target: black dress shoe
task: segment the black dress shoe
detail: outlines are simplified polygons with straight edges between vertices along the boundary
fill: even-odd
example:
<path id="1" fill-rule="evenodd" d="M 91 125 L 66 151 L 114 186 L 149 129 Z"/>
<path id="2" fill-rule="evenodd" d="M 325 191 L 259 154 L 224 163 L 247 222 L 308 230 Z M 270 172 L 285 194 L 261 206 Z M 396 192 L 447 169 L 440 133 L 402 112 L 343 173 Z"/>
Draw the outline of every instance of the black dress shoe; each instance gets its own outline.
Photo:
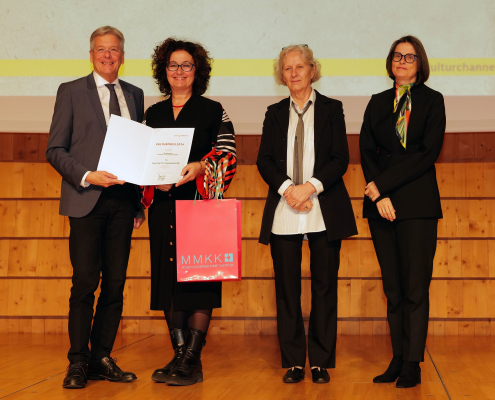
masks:
<path id="1" fill-rule="evenodd" d="M 172 344 L 174 351 L 174 356 L 170 362 L 163 368 L 155 370 L 151 378 L 154 382 L 165 383 L 166 381 L 166 376 L 170 374 L 178 365 L 181 359 L 184 352 L 184 335 L 185 331 L 175 328 L 170 331 L 170 336 Z"/>
<path id="2" fill-rule="evenodd" d="M 383 374 L 376 376 L 373 380 L 374 383 L 390 383 L 395 382 L 401 373 L 403 361 L 402 356 L 393 356 L 393 357 L 387 369 Z"/>
<path id="3" fill-rule="evenodd" d="M 63 388 L 72 389 L 79 389 L 84 388 L 87 381 L 86 362 L 79 362 L 77 363 L 70 363 L 67 369 L 67 373 L 63 381 Z"/>
<path id="4" fill-rule="evenodd" d="M 131 372 L 124 372 L 118 367 L 116 363 L 116 359 L 109 357 L 104 357 L 99 361 L 95 362 L 91 362 L 88 366 L 88 380 L 107 380 L 113 382 L 130 382 L 137 379 L 136 375 Z"/>
<path id="5" fill-rule="evenodd" d="M 283 381 L 285 383 L 298 383 L 303 380 L 305 375 L 305 370 L 302 368 L 298 368 L 294 367 L 289 369 L 285 375 L 284 374 Z"/>
<path id="6" fill-rule="evenodd" d="M 328 373 L 325 368 L 322 368 L 316 367 L 311 369 L 312 377 L 312 381 L 315 383 L 323 384 L 324 383 L 329 383 L 330 381 L 330 377 Z"/>
<path id="7" fill-rule="evenodd" d="M 404 361 L 401 373 L 397 381 L 396 386 L 398 388 L 408 388 L 415 387 L 416 385 L 421 383 L 421 369 L 418 362 Z"/>

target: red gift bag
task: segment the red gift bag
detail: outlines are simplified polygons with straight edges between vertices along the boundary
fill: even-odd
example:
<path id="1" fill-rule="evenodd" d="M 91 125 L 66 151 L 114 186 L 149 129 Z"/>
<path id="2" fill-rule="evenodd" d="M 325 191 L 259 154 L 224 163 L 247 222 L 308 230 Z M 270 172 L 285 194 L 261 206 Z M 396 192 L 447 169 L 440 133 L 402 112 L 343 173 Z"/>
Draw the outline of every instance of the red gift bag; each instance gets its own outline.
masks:
<path id="1" fill-rule="evenodd" d="M 176 201 L 177 266 L 177 282 L 203 281 L 241 281 L 241 202 L 234 199 L 225 199 L 221 200 L 213 199 L 212 200 L 190 201 Z"/>

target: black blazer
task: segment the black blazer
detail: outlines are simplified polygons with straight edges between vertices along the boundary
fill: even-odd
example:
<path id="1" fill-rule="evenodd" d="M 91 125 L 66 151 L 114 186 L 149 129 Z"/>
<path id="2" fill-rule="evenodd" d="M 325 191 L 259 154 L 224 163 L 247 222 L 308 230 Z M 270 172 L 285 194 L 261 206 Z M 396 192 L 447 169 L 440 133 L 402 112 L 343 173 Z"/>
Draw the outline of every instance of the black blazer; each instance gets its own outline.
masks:
<path id="1" fill-rule="evenodd" d="M 322 182 L 324 191 L 318 195 L 321 210 L 326 228 L 328 240 L 339 240 L 357 234 L 357 229 L 351 202 L 342 178 L 347 169 L 349 161 L 349 155 L 344 116 L 341 102 L 324 96 L 316 92 L 314 119 L 314 133 L 315 163 L 313 177 Z M 260 174 L 269 187 L 268 194 L 263 216 L 259 242 L 263 244 L 269 244 L 275 211 L 281 197 L 277 192 L 283 182 L 290 178 L 287 174 L 287 137 L 289 125 L 290 109 L 290 99 L 286 98 L 280 102 L 268 107 L 265 117 L 260 147 L 257 160 L 257 164 Z"/>
<path id="2" fill-rule="evenodd" d="M 361 163 L 366 183 L 374 181 L 382 197 L 389 197 L 396 211 L 396 219 L 429 218 L 443 218 L 434 164 L 438 158 L 442 147 L 446 124 L 444 101 L 442 94 L 422 84 L 412 87 L 411 92 L 412 108 L 407 133 L 406 150 L 401 144 L 395 132 L 395 126 L 401 106 L 405 100 L 405 95 L 401 100 L 397 112 L 393 114 L 393 105 L 395 94 L 395 83 L 393 88 L 372 96 L 366 110 L 360 136 Z M 365 195 L 363 206 L 363 218 L 383 218 L 379 215 L 376 205 Z"/>
<path id="3" fill-rule="evenodd" d="M 80 185 L 80 181 L 87 171 L 95 171 L 97 168 L 107 129 L 105 118 L 93 74 L 73 81 L 61 84 L 58 90 L 49 136 L 46 153 L 47 160 L 62 177 L 60 208 L 60 214 L 73 217 L 82 217 L 86 215 L 93 209 L 99 198 L 104 187 L 93 185 L 83 189 Z M 142 122 L 144 109 L 144 95 L 141 89 L 119 79 L 132 121 Z M 125 187 L 135 195 L 136 216 L 143 216 L 139 201 L 138 186 L 126 183 Z"/>

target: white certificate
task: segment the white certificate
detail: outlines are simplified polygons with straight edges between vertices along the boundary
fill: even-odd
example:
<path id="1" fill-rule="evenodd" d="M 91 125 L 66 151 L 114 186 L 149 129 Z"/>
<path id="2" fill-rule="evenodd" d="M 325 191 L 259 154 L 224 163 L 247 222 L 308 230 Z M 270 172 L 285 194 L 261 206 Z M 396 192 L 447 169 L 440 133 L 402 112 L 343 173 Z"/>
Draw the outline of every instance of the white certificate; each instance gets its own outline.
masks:
<path id="1" fill-rule="evenodd" d="M 176 183 L 182 178 L 180 174 L 183 168 L 187 163 L 189 156 L 194 132 L 194 128 L 166 128 L 154 129 L 128 119 L 112 115 L 108 127 L 97 170 L 110 172 L 115 175 L 121 180 L 139 185 L 156 185 Z"/>

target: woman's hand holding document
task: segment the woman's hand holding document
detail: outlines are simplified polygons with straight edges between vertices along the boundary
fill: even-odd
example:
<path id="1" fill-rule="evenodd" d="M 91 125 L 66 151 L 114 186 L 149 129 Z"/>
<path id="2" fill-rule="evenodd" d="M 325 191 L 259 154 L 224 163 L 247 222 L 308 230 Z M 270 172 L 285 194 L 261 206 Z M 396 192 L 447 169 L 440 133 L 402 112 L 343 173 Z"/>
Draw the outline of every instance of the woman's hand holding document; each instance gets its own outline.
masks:
<path id="1" fill-rule="evenodd" d="M 154 129 L 147 126 L 112 114 L 108 127 L 98 166 L 98 171 L 107 171 L 117 176 L 121 180 L 143 186 L 169 184 L 177 183 L 182 177 L 181 172 L 188 161 L 193 136 L 194 128 L 166 128 Z"/>

